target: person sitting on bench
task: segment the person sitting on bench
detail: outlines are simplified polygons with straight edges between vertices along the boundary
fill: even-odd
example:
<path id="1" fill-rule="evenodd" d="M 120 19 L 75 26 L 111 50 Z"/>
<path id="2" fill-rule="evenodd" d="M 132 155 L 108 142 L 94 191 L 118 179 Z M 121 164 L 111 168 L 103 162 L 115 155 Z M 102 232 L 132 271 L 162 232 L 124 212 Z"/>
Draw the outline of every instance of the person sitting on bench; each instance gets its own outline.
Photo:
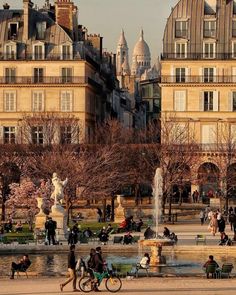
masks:
<path id="1" fill-rule="evenodd" d="M 11 269 L 12 274 L 10 278 L 10 279 L 14 279 L 14 275 L 16 271 L 20 271 L 24 272 L 28 269 L 31 264 L 31 260 L 30 262 L 29 258 L 27 254 L 24 254 L 23 258 L 19 261 L 19 263 L 12 262 Z"/>

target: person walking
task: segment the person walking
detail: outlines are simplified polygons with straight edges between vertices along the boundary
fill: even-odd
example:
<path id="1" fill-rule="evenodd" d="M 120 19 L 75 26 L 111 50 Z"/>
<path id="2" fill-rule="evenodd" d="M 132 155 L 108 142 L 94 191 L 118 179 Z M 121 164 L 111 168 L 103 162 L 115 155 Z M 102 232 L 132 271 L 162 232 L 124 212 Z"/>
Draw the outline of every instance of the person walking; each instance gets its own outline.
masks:
<path id="1" fill-rule="evenodd" d="M 212 235 L 215 236 L 215 235 L 217 231 L 218 225 L 217 216 L 215 212 L 212 216 L 211 220 L 210 222 Z"/>
<path id="2" fill-rule="evenodd" d="M 79 291 L 76 287 L 77 276 L 76 271 L 76 266 L 75 251 L 75 245 L 71 245 L 70 247 L 70 251 L 68 255 L 68 265 L 69 279 L 60 285 L 60 290 L 63 291 L 64 287 L 72 281 L 73 287 L 73 292 L 79 292 Z"/>
<path id="3" fill-rule="evenodd" d="M 201 210 L 199 214 L 200 222 L 202 226 L 204 224 L 205 216 L 205 211 L 203 210 Z"/>

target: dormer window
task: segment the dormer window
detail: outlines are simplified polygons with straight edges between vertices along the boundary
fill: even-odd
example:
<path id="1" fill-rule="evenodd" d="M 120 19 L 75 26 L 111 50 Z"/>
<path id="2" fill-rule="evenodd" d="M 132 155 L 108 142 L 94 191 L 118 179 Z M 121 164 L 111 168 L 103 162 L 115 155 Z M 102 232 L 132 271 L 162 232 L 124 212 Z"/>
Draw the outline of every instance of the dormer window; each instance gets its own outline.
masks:
<path id="1" fill-rule="evenodd" d="M 61 59 L 64 60 L 70 60 L 72 59 L 73 51 L 72 44 L 68 43 L 70 44 L 63 44 L 61 47 Z"/>
<path id="2" fill-rule="evenodd" d="M 187 38 L 188 36 L 188 23 L 187 21 L 177 20 L 176 19 L 175 26 L 175 37 L 178 38 Z"/>
<path id="3" fill-rule="evenodd" d="M 33 47 L 33 59 L 36 60 L 43 60 L 45 57 L 45 47 L 44 43 L 40 42 L 41 43 L 34 44 Z"/>
<path id="4" fill-rule="evenodd" d="M 4 56 L 6 60 L 12 60 L 16 59 L 17 55 L 17 44 L 14 42 L 10 42 L 6 44 L 5 45 L 4 52 L 5 52 Z"/>
<path id="5" fill-rule="evenodd" d="M 8 39 L 11 40 L 16 40 L 17 38 L 18 32 L 18 28 L 19 26 L 18 22 L 12 22 L 8 24 Z"/>
<path id="6" fill-rule="evenodd" d="M 46 22 L 44 21 L 42 22 L 37 22 L 36 25 L 36 39 L 39 40 L 44 40 L 46 36 Z"/>

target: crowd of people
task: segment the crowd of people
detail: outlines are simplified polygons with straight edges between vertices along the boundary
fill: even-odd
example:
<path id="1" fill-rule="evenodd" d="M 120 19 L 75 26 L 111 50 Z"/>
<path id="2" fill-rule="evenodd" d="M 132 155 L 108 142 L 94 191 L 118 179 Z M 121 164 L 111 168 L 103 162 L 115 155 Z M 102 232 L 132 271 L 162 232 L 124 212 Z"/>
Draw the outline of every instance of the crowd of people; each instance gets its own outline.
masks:
<path id="1" fill-rule="evenodd" d="M 218 208 L 215 212 L 212 210 L 209 205 L 204 209 L 206 210 L 200 210 L 199 216 L 201 225 L 204 225 L 204 223 L 208 222 L 208 228 L 214 237 L 218 231 L 220 234 L 220 238 L 219 245 L 231 245 L 231 240 L 225 231 L 226 227 L 226 223 L 229 222 L 231 230 L 231 231 L 235 231 L 234 232 L 233 240 L 236 240 L 236 207 L 233 209 L 231 206 L 228 211 L 229 212 L 224 212 L 224 217 L 223 215 Z"/>

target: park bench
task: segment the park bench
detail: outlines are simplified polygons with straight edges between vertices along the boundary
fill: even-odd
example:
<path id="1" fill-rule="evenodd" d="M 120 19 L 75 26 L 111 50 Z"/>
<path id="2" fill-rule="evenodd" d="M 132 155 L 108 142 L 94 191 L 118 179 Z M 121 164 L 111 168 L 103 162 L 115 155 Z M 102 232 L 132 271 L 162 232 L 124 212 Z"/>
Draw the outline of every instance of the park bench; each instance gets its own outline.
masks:
<path id="1" fill-rule="evenodd" d="M 195 237 L 196 243 L 197 246 L 199 243 L 206 244 L 206 236 L 202 234 L 199 234 Z"/>

